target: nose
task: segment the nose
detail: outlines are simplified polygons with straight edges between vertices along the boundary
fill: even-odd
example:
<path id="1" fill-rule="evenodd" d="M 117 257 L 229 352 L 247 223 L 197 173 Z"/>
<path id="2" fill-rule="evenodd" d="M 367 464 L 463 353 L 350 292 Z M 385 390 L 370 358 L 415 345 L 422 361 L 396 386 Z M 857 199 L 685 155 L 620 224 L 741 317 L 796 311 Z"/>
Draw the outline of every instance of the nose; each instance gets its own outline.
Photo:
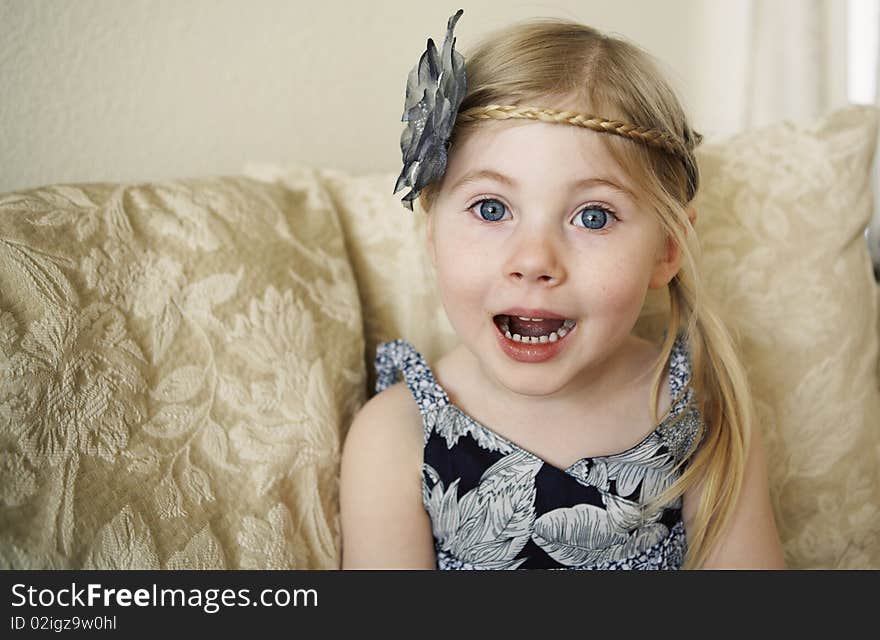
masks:
<path id="1" fill-rule="evenodd" d="M 560 242 L 550 229 L 524 225 L 511 236 L 511 250 L 504 265 L 507 276 L 514 281 L 532 283 L 549 286 L 556 286 L 562 283 L 565 278 Z"/>

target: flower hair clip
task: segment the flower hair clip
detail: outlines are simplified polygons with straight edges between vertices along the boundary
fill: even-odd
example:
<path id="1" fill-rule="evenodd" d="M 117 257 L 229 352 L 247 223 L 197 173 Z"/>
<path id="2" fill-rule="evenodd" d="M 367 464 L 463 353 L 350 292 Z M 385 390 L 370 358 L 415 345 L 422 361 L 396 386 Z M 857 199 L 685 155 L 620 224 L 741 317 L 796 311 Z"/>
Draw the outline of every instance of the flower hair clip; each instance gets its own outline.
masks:
<path id="1" fill-rule="evenodd" d="M 462 55 L 454 50 L 453 30 L 464 10 L 458 10 L 449 20 L 442 50 L 439 55 L 432 39 L 428 38 L 426 50 L 408 76 L 405 105 L 402 119 L 407 125 L 400 138 L 400 145 L 403 158 L 403 169 L 395 185 L 394 194 L 406 187 L 412 188 L 401 201 L 412 212 L 412 203 L 424 187 L 442 176 L 446 169 L 448 141 L 452 133 L 461 103 L 466 93 L 465 61 Z"/>

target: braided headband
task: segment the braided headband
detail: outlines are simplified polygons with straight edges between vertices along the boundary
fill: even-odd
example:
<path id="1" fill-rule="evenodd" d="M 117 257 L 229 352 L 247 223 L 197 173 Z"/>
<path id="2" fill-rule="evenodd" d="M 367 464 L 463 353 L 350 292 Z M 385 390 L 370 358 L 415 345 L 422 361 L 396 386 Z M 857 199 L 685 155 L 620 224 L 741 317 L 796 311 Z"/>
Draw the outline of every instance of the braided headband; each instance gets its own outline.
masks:
<path id="1" fill-rule="evenodd" d="M 513 118 L 535 119 L 544 122 L 579 126 L 599 132 L 618 135 L 659 149 L 683 159 L 689 178 L 689 192 L 696 189 L 696 171 L 689 152 L 703 138 L 694 131 L 691 147 L 674 135 L 663 131 L 590 115 L 529 106 L 493 105 L 472 108 L 460 113 L 458 111 L 467 89 L 464 58 L 454 48 L 453 29 L 464 10 L 460 10 L 449 19 L 442 50 L 439 55 L 432 39 L 427 40 L 427 49 L 409 75 L 406 88 L 406 97 L 402 122 L 407 123 L 400 140 L 404 166 L 394 188 L 394 194 L 406 187 L 412 188 L 401 201 L 412 212 L 412 204 L 424 187 L 443 176 L 447 162 L 447 146 L 456 123 L 483 120 L 501 120 Z"/>
<path id="2" fill-rule="evenodd" d="M 484 107 L 475 107 L 460 113 L 457 118 L 457 122 L 466 122 L 482 120 L 502 120 L 514 118 L 525 119 L 533 119 L 549 123 L 568 124 L 593 130 L 598 132 L 614 134 L 659 148 L 666 152 L 686 160 L 688 152 L 683 142 L 677 137 L 667 132 L 615 120 L 609 120 L 599 117 L 571 111 L 559 111 L 543 107 L 489 105 Z M 695 134 L 697 145 L 702 138 L 699 134 Z"/>

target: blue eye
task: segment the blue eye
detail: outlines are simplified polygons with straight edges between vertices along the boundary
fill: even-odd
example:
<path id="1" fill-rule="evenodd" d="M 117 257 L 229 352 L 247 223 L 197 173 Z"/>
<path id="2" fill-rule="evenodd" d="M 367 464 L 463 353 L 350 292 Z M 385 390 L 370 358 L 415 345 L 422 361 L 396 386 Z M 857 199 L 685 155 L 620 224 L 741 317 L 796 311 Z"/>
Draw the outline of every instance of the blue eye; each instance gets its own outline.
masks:
<path id="1" fill-rule="evenodd" d="M 484 220 L 494 222 L 503 218 L 506 208 L 504 205 L 497 200 L 491 199 L 486 199 L 478 202 L 473 206 L 479 205 L 479 216 Z"/>
<path id="2" fill-rule="evenodd" d="M 581 211 L 578 217 L 585 228 L 595 230 L 603 229 L 609 223 L 611 218 L 617 219 L 615 215 L 610 211 L 597 205 L 590 205 Z"/>

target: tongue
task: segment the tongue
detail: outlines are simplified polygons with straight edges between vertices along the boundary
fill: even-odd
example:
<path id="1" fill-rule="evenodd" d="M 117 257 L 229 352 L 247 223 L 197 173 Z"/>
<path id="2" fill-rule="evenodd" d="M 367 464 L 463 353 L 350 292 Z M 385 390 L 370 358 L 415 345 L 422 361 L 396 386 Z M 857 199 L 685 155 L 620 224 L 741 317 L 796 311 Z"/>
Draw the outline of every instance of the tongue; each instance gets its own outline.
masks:
<path id="1" fill-rule="evenodd" d="M 548 335 L 562 327 L 564 321 L 556 319 L 547 319 L 536 322 L 534 321 L 523 321 L 514 316 L 508 316 L 509 329 L 511 334 L 518 334 L 521 336 L 535 337 L 543 335 Z"/>

